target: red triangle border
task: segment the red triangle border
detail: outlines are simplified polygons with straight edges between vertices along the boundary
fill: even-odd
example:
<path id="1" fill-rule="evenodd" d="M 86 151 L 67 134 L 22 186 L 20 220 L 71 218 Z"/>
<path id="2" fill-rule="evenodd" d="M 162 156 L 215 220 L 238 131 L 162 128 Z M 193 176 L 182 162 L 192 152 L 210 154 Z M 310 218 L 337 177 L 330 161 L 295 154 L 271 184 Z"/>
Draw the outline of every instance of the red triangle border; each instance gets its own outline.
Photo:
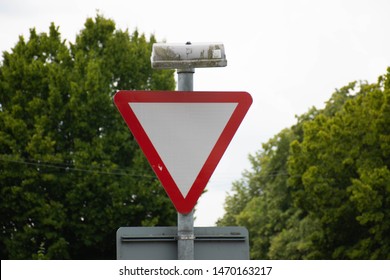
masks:
<path id="1" fill-rule="evenodd" d="M 241 123 L 252 103 L 252 98 L 250 94 L 246 92 L 199 92 L 191 91 L 187 92 L 179 91 L 133 91 L 123 90 L 116 93 L 114 97 L 114 102 L 126 123 L 160 181 L 175 207 L 179 213 L 186 214 L 192 211 L 204 189 Z M 144 102 L 195 103 L 237 103 L 236 107 L 206 161 L 205 162 L 186 197 L 184 198 L 169 172 L 139 121 L 129 105 L 129 103 L 134 103 L 136 102 Z"/>

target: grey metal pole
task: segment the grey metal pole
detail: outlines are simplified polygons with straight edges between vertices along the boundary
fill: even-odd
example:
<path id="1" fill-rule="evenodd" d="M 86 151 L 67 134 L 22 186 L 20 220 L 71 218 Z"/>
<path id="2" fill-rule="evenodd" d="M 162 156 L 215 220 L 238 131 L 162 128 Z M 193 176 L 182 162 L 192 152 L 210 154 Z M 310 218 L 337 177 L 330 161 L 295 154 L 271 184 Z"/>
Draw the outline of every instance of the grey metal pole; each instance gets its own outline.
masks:
<path id="1" fill-rule="evenodd" d="M 178 239 L 177 243 L 178 247 L 178 260 L 194 260 L 194 238 L 195 240 L 194 232 L 194 228 L 193 211 L 189 212 L 191 213 L 185 214 L 178 213 Z"/>
<path id="2" fill-rule="evenodd" d="M 194 68 L 190 68 L 186 69 L 177 69 L 178 79 L 178 91 L 193 91 L 193 75 L 195 71 Z"/>
<path id="3" fill-rule="evenodd" d="M 194 226 L 193 211 L 189 212 L 191 213 L 185 214 L 178 213 L 178 244 L 178 260 L 194 260 L 194 238 L 195 240 L 194 231 Z M 178 77 L 178 91 L 193 91 L 193 80 L 194 68 L 187 69 L 177 69 Z"/>

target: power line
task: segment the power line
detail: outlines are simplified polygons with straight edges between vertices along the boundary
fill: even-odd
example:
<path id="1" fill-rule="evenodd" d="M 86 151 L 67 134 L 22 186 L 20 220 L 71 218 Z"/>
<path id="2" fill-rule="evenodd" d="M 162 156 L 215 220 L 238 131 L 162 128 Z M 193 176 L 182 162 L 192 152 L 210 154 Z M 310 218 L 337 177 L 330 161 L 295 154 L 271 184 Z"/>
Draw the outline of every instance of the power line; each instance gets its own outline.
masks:
<path id="1" fill-rule="evenodd" d="M 34 160 L 21 160 L 9 159 L 2 157 L 0 157 L 0 161 L 27 165 L 40 167 L 44 167 L 60 169 L 68 171 L 72 171 L 88 173 L 95 173 L 104 175 L 127 176 L 136 177 L 151 178 L 155 178 L 155 176 L 143 174 L 142 175 L 133 173 L 133 174 L 127 172 L 121 171 L 116 172 L 114 171 L 104 171 L 100 168 L 101 169 L 95 168 L 94 169 L 88 168 L 79 168 L 68 165 L 64 163 L 46 162 Z"/>
<path id="2" fill-rule="evenodd" d="M 6 158 L 0 156 L 0 161 L 33 166 L 39 167 L 43 167 L 61 169 L 67 171 L 71 171 L 88 173 L 92 173 L 104 175 L 123 176 L 137 177 L 148 178 L 152 178 L 156 179 L 156 177 L 152 175 L 131 173 L 127 172 L 122 169 L 118 168 L 117 171 L 104 171 L 103 168 L 89 168 L 85 167 L 83 168 L 75 167 L 65 163 L 61 162 L 52 162 L 37 160 L 29 159 L 31 160 L 18 160 L 14 159 Z M 242 178 L 238 180 L 232 180 L 235 181 L 246 180 L 250 179 L 250 177 L 254 178 L 263 179 L 281 177 L 300 177 L 298 176 L 292 176 L 287 172 L 273 171 L 262 175 L 254 173 L 250 173 L 249 177 L 242 173 Z M 213 181 L 212 177 L 209 182 Z"/>

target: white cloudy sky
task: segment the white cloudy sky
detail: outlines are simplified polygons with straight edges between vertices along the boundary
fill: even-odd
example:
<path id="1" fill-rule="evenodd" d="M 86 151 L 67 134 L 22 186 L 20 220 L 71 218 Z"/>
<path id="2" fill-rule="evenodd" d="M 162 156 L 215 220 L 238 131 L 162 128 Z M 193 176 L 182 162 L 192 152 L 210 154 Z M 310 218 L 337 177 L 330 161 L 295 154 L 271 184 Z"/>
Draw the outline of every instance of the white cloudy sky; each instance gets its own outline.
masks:
<path id="1" fill-rule="evenodd" d="M 295 116 L 306 112 L 311 105 L 321 108 L 335 90 L 355 80 L 366 80 L 373 83 L 390 65 L 390 0 L 248 0 L 233 1 L 225 0 L 198 0 L 194 1 L 178 0 L 58 0 L 0 0 L 0 51 L 10 50 L 18 40 L 19 34 L 28 37 L 29 29 L 34 26 L 38 32 L 47 32 L 51 21 L 58 25 L 63 38 L 73 42 L 77 33 L 81 30 L 87 17 L 94 17 L 97 11 L 116 22 L 118 28 L 133 31 L 136 27 L 141 32 L 156 35 L 157 39 L 169 42 L 224 42 L 228 63 L 227 68 L 197 69 L 194 78 L 194 90 L 205 91 L 246 91 L 252 94 L 254 102 L 249 112 L 207 186 L 208 192 L 199 199 L 196 215 L 195 226 L 212 226 L 218 217 L 223 216 L 223 204 L 226 194 L 231 189 L 231 182 L 240 178 L 243 171 L 250 168 L 247 157 L 261 148 L 261 144 L 284 128 L 294 124 Z"/>

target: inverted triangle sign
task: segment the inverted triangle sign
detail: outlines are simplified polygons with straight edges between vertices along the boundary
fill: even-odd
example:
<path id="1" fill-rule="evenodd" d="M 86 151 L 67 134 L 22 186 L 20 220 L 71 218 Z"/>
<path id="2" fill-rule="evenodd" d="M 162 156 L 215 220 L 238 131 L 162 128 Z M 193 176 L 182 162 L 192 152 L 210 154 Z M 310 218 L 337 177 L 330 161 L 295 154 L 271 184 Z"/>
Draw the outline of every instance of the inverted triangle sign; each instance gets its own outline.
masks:
<path id="1" fill-rule="evenodd" d="M 211 176 L 252 103 L 252 97 L 246 92 L 195 92 L 165 91 L 119 91 L 114 97 L 114 102 L 145 155 L 178 212 L 185 214 L 192 210 L 207 184 Z"/>

